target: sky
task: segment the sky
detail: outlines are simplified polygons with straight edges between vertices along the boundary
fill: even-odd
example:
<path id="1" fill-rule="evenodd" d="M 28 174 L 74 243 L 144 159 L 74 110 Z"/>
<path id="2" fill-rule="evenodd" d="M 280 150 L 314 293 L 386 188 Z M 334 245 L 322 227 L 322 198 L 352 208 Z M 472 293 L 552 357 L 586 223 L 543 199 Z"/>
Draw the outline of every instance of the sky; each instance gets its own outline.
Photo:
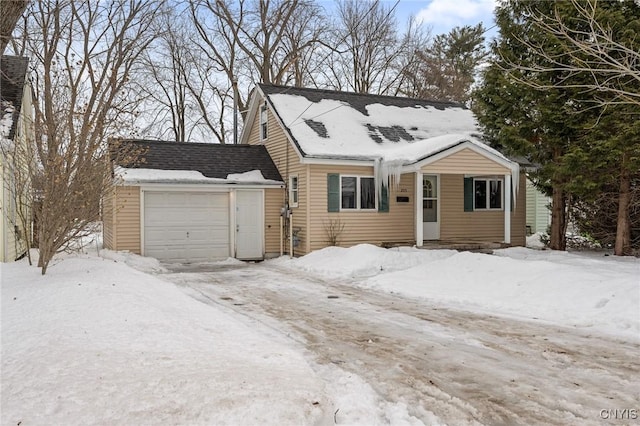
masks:
<path id="1" fill-rule="evenodd" d="M 493 13 L 496 4 L 496 0 L 401 0 L 398 6 L 398 13 L 400 20 L 403 15 L 407 17 L 413 13 L 419 21 L 432 26 L 434 35 L 440 34 L 448 32 L 451 28 L 464 25 L 475 25 L 481 21 L 487 29 L 495 25 Z"/>
<path id="2" fill-rule="evenodd" d="M 432 35 L 446 33 L 456 26 L 469 25 L 475 25 L 482 21 L 487 30 L 495 25 L 493 11 L 498 0 L 382 0 L 385 6 L 393 6 L 398 1 L 396 8 L 396 15 L 400 25 L 404 25 L 410 16 L 414 16 L 420 21 L 432 27 Z M 497 33 L 495 28 L 486 32 L 487 39 L 494 37 Z M 334 2 L 331 0 L 327 0 L 328 4 Z"/>

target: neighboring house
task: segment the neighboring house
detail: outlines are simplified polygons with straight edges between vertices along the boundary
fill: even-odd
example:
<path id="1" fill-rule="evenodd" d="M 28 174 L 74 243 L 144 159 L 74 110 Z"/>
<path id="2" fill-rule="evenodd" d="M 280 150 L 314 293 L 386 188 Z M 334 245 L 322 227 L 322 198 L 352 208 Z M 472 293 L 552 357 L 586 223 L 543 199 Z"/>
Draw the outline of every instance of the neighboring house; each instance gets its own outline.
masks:
<path id="1" fill-rule="evenodd" d="M 526 222 L 527 230 L 531 233 L 536 233 L 538 232 L 547 233 L 551 222 L 551 209 L 550 211 L 551 198 L 545 195 L 541 192 L 527 179 L 526 184 Z"/>
<path id="2" fill-rule="evenodd" d="M 167 261 L 182 262 L 200 262 L 233 257 L 248 260 L 280 254 L 280 210 L 284 193 L 282 178 L 264 147 L 260 146 L 183 143 L 140 140 L 125 141 L 112 141 L 111 149 L 114 166 L 114 186 L 103 202 L 104 247 L 115 250 L 125 250 Z"/>
<path id="3" fill-rule="evenodd" d="M 0 261 L 7 262 L 16 260 L 24 256 L 28 249 L 28 237 L 31 231 L 31 221 L 30 190 L 27 162 L 32 160 L 32 156 L 27 154 L 29 149 L 28 142 L 33 140 L 34 131 L 32 93 L 27 75 L 28 69 L 28 59 L 23 57 L 9 56 L 1 56 L 0 61 L 0 202 L 1 221 L 0 226 Z"/>
<path id="4" fill-rule="evenodd" d="M 286 184 L 286 190 L 279 204 L 288 206 L 292 214 L 291 228 L 298 243 L 295 254 L 305 254 L 336 242 L 343 247 L 368 242 L 379 245 L 410 244 L 421 246 L 431 241 L 495 243 L 502 245 L 525 245 L 525 179 L 518 164 L 480 141 L 473 114 L 461 104 L 259 84 L 253 91 L 241 138 L 241 144 L 266 147 Z"/>

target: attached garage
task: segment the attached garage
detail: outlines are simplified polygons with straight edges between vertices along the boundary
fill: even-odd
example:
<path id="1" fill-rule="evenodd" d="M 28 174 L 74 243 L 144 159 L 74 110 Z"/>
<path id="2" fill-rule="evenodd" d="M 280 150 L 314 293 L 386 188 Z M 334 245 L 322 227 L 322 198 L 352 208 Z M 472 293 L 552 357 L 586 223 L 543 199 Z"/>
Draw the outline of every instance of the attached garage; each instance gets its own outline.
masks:
<path id="1" fill-rule="evenodd" d="M 212 261 L 234 257 L 245 260 L 263 259 L 267 254 L 267 247 L 279 246 L 279 224 L 269 222 L 278 217 L 271 212 L 267 215 L 265 206 L 279 206 L 284 196 L 283 183 L 264 147 L 250 147 L 259 149 L 245 150 L 246 146 L 233 146 L 145 141 L 119 141 L 129 147 L 143 145 L 144 156 L 142 162 L 144 168 L 116 162 L 114 191 L 104 201 L 104 243 L 106 248 L 130 251 L 169 262 L 191 263 Z M 211 158 L 217 158 L 213 167 Z"/>
<path id="2" fill-rule="evenodd" d="M 231 253 L 230 232 L 229 193 L 193 192 L 144 191 L 144 237 L 144 255 L 162 260 L 185 262 L 201 262 L 230 257 Z"/>

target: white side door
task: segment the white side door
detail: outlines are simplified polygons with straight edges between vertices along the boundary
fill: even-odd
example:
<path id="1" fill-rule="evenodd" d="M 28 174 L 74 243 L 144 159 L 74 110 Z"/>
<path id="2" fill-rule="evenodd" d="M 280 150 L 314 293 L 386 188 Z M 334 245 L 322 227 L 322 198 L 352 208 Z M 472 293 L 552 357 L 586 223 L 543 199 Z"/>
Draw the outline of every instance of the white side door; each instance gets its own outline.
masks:
<path id="1" fill-rule="evenodd" d="M 236 193 L 236 258 L 241 259 L 263 259 L 264 255 L 264 225 L 263 190 L 237 190 Z"/>
<path id="2" fill-rule="evenodd" d="M 423 178 L 423 236 L 424 240 L 438 240 L 440 236 L 439 215 L 440 217 L 439 198 L 439 180 L 437 175 L 424 175 Z"/>

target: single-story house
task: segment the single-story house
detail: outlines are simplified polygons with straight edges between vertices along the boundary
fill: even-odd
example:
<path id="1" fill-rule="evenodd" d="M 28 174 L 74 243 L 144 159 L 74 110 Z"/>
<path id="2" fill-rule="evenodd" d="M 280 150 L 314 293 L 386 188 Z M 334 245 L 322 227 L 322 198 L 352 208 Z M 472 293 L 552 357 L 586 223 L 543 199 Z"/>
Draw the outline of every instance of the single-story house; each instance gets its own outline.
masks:
<path id="1" fill-rule="evenodd" d="M 292 213 L 287 223 L 297 242 L 295 255 L 302 255 L 332 244 L 347 246 L 363 243 L 386 245 L 401 243 L 422 246 L 431 241 L 495 243 L 505 245 L 525 245 L 525 179 L 518 164 L 483 142 L 472 113 L 463 104 L 313 89 L 258 84 L 252 93 L 240 141 L 242 145 L 265 147 L 283 179 L 286 187 L 278 204 Z"/>
<path id="2" fill-rule="evenodd" d="M 167 261 L 180 262 L 201 262 L 232 257 L 245 260 L 262 259 L 269 254 L 277 254 L 280 250 L 280 211 L 284 184 L 281 176 L 264 146 L 183 143 L 143 140 L 121 140 L 110 142 L 114 171 L 114 185 L 103 202 L 104 247 L 115 250 L 125 250 Z"/>
<path id="3" fill-rule="evenodd" d="M 31 187 L 28 163 L 33 158 L 30 154 L 28 142 L 34 139 L 34 117 L 31 86 L 27 77 L 28 71 L 28 58 L 4 55 L 0 59 L 0 227 L 0 262 L 11 262 L 24 256 L 28 249 L 28 238 L 32 227 Z"/>

